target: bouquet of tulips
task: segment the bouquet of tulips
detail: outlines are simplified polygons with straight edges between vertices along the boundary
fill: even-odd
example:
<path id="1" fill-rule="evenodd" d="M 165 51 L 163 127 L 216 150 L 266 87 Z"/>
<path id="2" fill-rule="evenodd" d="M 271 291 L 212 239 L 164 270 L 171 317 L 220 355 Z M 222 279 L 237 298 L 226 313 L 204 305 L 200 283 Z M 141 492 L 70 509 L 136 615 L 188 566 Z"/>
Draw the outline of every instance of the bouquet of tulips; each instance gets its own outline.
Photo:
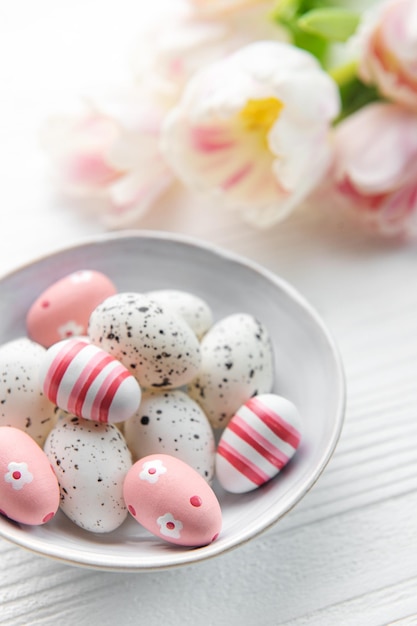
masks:
<path id="1" fill-rule="evenodd" d="M 214 203 L 239 212 L 245 220 L 259 228 L 276 225 L 318 190 L 324 189 L 336 210 L 346 210 L 364 225 L 384 235 L 416 234 L 417 228 L 417 0 L 386 0 L 362 12 L 332 0 L 172 0 L 164 18 L 149 28 L 135 48 L 131 85 L 110 89 L 105 96 L 90 97 L 79 115 L 49 118 L 43 130 L 43 141 L 63 188 L 72 194 L 105 196 L 103 216 L 109 229 L 135 225 L 175 180 Z"/>

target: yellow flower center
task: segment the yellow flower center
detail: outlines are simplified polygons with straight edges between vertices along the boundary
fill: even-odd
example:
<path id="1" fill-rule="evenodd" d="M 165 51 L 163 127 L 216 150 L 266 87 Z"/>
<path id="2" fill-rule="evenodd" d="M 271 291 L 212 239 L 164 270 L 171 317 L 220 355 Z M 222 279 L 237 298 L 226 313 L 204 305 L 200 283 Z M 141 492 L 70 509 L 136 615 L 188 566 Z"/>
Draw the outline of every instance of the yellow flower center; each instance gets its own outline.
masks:
<path id="1" fill-rule="evenodd" d="M 285 104 L 278 99 L 273 97 L 256 100 L 248 100 L 243 109 L 239 112 L 238 117 L 240 122 L 243 126 L 245 131 L 256 132 L 261 138 L 263 143 L 267 145 L 267 136 L 271 128 L 279 116 Z"/>

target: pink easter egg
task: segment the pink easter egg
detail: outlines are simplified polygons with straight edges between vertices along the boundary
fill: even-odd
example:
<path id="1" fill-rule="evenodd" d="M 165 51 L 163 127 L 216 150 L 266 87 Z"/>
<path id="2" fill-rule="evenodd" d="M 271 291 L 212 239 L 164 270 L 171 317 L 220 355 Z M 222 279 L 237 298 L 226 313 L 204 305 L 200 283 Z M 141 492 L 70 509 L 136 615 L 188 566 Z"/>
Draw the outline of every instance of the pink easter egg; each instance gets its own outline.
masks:
<path id="1" fill-rule="evenodd" d="M 108 353 L 84 340 L 75 338 L 58 342 L 47 349 L 40 367 L 40 383 L 46 397 L 60 408 L 81 418 L 106 423 L 121 422 L 131 417 L 138 409 L 141 398 L 141 387 L 126 367 Z"/>
<path id="2" fill-rule="evenodd" d="M 233 417 L 223 432 L 218 444 L 215 461 L 216 475 L 224 489 L 232 493 L 245 493 L 253 490 L 275 477 L 294 455 L 300 443 L 301 437 L 301 418 L 295 405 L 285 398 L 274 394 L 262 394 L 253 397 L 242 406 Z"/>
<path id="3" fill-rule="evenodd" d="M 142 458 L 134 464 L 125 477 L 123 492 L 125 502 L 131 515 L 150 532 L 166 541 L 183 546 L 196 547 L 207 545 L 216 539 L 221 529 L 222 519 L 220 505 L 214 492 L 201 475 L 189 465 L 174 457 L 162 454 L 153 454 Z"/>
<path id="4" fill-rule="evenodd" d="M 46 455 L 36 442 L 26 433 L 15 427 L 0 427 L 0 512 L 16 522 L 31 525 L 41 525 L 53 518 L 59 506 L 60 498 L 60 492 L 57 478 Z"/>
<path id="5" fill-rule="evenodd" d="M 116 293 L 116 288 L 110 279 L 100 272 L 91 270 L 80 270 L 72 273 L 49 286 L 36 300 L 31 306 L 27 314 L 26 321 L 27 331 L 30 338 L 43 346 L 48 347 L 63 339 L 86 334 L 89 318 L 93 310 L 108 297 Z"/>

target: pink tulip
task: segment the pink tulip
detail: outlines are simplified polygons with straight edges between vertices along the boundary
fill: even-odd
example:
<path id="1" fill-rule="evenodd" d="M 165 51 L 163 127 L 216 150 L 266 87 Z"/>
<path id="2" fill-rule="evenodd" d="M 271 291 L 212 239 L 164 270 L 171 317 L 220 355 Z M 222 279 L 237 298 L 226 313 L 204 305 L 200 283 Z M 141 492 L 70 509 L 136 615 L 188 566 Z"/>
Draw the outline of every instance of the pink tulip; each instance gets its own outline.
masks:
<path id="1" fill-rule="evenodd" d="M 390 0 L 369 15 L 358 32 L 357 40 L 360 48 L 359 74 L 364 82 L 376 85 L 383 96 L 393 101 L 417 110 L 417 0 Z"/>
<path id="2" fill-rule="evenodd" d="M 372 228 L 383 234 L 392 235 L 417 232 L 417 115 L 397 105 L 384 103 L 374 103 L 363 108 L 340 123 L 335 132 L 335 148 L 334 181 L 339 195 L 354 212 Z"/>
<path id="3" fill-rule="evenodd" d="M 145 30 L 137 44 L 132 60 L 133 69 L 137 79 L 171 106 L 176 104 L 189 80 L 200 69 L 225 57 L 252 42 L 265 40 L 276 41 L 289 41 L 289 33 L 270 19 L 271 0 L 239 0 L 190 0 L 189 4 L 173 3 L 163 21 L 159 18 Z"/>
<path id="4" fill-rule="evenodd" d="M 70 195 L 89 197 L 101 197 L 108 200 L 103 210 L 103 220 L 109 228 L 121 228 L 132 224 L 144 214 L 173 181 L 173 176 L 159 150 L 159 135 L 165 111 L 138 91 L 129 89 L 90 101 L 85 111 L 77 115 L 51 118 L 43 129 L 42 138 L 43 144 L 52 161 L 59 186 Z"/>

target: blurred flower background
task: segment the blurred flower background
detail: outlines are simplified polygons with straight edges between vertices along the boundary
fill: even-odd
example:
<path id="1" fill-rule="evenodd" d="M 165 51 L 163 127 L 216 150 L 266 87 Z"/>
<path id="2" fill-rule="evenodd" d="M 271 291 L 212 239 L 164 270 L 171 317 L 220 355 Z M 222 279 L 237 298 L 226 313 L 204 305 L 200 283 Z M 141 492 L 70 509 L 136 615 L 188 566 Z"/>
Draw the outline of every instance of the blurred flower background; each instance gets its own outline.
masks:
<path id="1" fill-rule="evenodd" d="M 140 219 L 175 182 L 228 211 L 237 211 L 254 229 L 275 226 L 311 196 L 324 197 L 337 210 L 351 216 L 362 227 L 385 236 L 414 236 L 417 230 L 417 0 L 390 0 L 376 3 L 364 12 L 348 2 L 317 0 L 172 0 L 170 7 L 133 46 L 131 83 L 122 87 L 109 84 L 105 93 L 92 94 L 80 103 L 80 112 L 72 116 L 57 113 L 45 122 L 41 138 L 59 188 L 76 197 L 97 197 L 103 200 L 99 216 L 110 229 L 140 225 Z"/>

